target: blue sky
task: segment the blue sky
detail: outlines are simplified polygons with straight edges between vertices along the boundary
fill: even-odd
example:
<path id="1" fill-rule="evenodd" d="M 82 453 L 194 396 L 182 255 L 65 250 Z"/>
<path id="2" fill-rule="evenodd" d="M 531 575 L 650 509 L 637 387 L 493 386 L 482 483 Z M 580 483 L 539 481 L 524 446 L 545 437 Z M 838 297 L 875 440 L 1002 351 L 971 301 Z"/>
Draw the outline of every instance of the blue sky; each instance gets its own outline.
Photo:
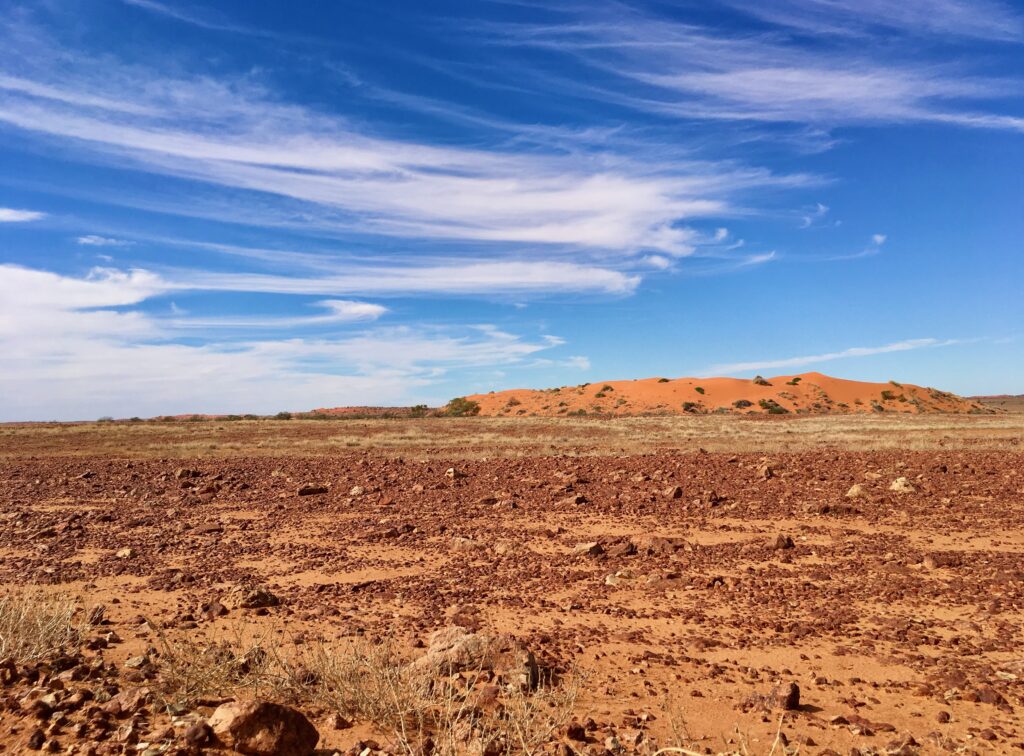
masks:
<path id="1" fill-rule="evenodd" d="M 1024 261 L 1024 8 L 995 0 L 776 0 L 764 3 L 513 0 L 171 3 L 160 0 L 0 0 L 0 373 L 0 419 L 65 419 L 189 412 L 259 412 L 354 404 L 438 404 L 467 392 L 648 376 L 781 374 L 814 370 L 857 379 L 922 383 L 964 393 L 1024 392 Z"/>

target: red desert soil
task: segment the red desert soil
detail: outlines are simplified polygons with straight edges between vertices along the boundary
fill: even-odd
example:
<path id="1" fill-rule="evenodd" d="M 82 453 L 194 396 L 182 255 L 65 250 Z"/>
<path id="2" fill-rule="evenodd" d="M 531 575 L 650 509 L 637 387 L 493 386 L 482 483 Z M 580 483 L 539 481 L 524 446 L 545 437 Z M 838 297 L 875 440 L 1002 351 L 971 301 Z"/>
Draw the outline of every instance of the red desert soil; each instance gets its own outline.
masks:
<path id="1" fill-rule="evenodd" d="M 606 756 L 682 745 L 699 753 L 824 754 L 1009 753 L 1024 747 L 1024 567 L 1024 454 L 1005 451 L 813 451 L 771 454 L 668 452 L 580 458 L 538 456 L 515 459 L 388 458 L 375 453 L 191 460 L 143 459 L 128 445 L 120 453 L 79 457 L 0 457 L 0 597 L 34 588 L 78 602 L 82 636 L 51 659 L 0 663 L 0 750 L 95 754 L 224 752 L 205 729 L 238 711 L 214 710 L 233 699 L 258 698 L 293 708 L 259 710 L 301 741 L 315 728 L 322 754 L 430 753 L 430 745 L 386 724 L 391 691 L 372 672 L 346 678 L 363 698 L 341 696 L 321 655 L 390 642 L 404 660 L 396 670 L 426 670 L 454 710 L 457 749 L 479 754 L 523 751 L 506 728 L 569 712 L 534 752 Z M 488 638 L 499 645 L 504 663 L 472 655 Z M 269 659 L 300 660 L 268 677 L 253 677 Z M 457 667 L 441 648 L 454 638 L 470 661 Z M 481 745 L 479 732 L 496 732 L 502 747 Z M 258 652 L 237 640 L 263 635 Z M 572 679 L 579 695 L 558 697 Z M 308 745 L 278 753 L 312 753 Z"/>
<path id="2" fill-rule="evenodd" d="M 553 416 L 571 414 L 635 415 L 727 412 L 741 414 L 774 412 L 843 414 L 881 412 L 916 413 L 972 413 L 992 411 L 976 401 L 934 389 L 907 384 L 850 381 L 813 372 L 765 379 L 707 378 L 649 379 L 601 382 L 543 390 L 518 389 L 474 395 L 465 398 L 479 404 L 481 416 L 524 415 Z"/>

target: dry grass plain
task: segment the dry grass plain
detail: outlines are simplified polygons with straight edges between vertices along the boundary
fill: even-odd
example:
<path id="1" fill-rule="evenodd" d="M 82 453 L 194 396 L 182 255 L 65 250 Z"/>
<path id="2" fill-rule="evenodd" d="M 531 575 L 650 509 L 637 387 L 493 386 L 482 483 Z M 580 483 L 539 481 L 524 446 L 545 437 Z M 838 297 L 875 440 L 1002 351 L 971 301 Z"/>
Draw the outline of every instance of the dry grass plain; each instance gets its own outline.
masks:
<path id="1" fill-rule="evenodd" d="M 232 421 L 0 425 L 0 658 L 0 749 L 9 752 L 188 754 L 224 751 L 203 725 L 225 701 L 258 698 L 295 707 L 319 732 L 318 754 L 538 753 L 599 756 L 627 753 L 858 754 L 1005 753 L 1024 749 L 1024 567 L 1024 414 L 990 416 L 690 417 Z"/>
<path id="2" fill-rule="evenodd" d="M 1015 450 L 1024 441 L 1024 412 L 995 415 L 849 415 L 792 417 L 688 416 L 597 418 L 466 418 L 278 420 L 52 423 L 0 425 L 0 456 L 80 456 L 107 455 L 131 458 L 226 458 L 236 456 L 318 456 L 361 451 L 376 455 L 454 458 L 631 455 L 665 451 L 792 452 L 830 448 L 848 451 L 899 449 L 954 449 Z"/>

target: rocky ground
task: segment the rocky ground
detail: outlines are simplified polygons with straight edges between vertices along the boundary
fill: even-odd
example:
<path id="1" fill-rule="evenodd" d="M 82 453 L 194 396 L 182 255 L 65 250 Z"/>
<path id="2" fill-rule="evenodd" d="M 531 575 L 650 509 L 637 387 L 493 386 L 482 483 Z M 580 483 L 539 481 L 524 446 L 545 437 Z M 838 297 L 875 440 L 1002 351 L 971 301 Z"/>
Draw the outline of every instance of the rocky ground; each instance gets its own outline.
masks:
<path id="1" fill-rule="evenodd" d="M 371 454 L 206 460 L 15 456 L 0 460 L 0 596 L 33 588 L 78 602 L 78 638 L 54 658 L 0 662 L 0 749 L 88 753 L 195 753 L 227 748 L 253 753 L 310 753 L 360 753 L 445 750 L 436 733 L 403 740 L 371 706 L 304 693 L 298 678 L 316 688 L 328 672 L 293 667 L 274 684 L 182 681 L 184 663 L 221 648 L 235 671 L 257 663 L 245 650 L 310 661 L 310 649 L 390 648 L 410 668 L 473 691 L 472 709 L 480 720 L 540 695 L 555 727 L 540 750 L 602 754 L 681 746 L 696 752 L 798 753 L 1004 753 L 1024 749 L 1022 630 L 1024 591 L 1024 455 L 1002 451 L 811 451 L 773 455 L 701 453 L 479 460 L 385 458 Z M 465 749 L 492 752 L 516 746 L 512 736 L 489 744 L 466 730 Z"/>

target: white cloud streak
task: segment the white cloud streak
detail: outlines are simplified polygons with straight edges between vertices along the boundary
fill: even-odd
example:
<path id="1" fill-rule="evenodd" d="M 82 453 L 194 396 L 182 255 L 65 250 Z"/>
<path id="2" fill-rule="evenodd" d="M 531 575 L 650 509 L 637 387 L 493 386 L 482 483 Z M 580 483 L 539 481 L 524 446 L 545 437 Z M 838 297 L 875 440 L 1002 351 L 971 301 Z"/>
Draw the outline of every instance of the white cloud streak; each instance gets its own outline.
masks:
<path id="1" fill-rule="evenodd" d="M 711 367 L 704 371 L 704 375 L 731 375 L 765 369 L 781 369 L 798 367 L 835 360 L 867 357 L 882 354 L 948 346 L 963 343 L 959 340 L 941 340 L 932 338 L 906 340 L 876 347 L 853 347 L 841 351 L 814 355 L 809 355 L 779 359 L 718 364 Z"/>
<path id="2" fill-rule="evenodd" d="M 335 266 L 333 273 L 321 273 L 314 277 L 280 276 L 255 273 L 213 273 L 201 271 L 170 272 L 167 286 L 174 288 L 213 291 L 242 291 L 287 294 L 312 294 L 335 295 L 364 294 L 391 295 L 541 294 L 555 292 L 569 293 L 628 294 L 633 292 L 641 280 L 640 276 L 609 269 L 564 262 L 525 261 L 495 262 L 468 260 L 434 265 L 370 266 Z"/>
<path id="3" fill-rule="evenodd" d="M 231 317 L 175 319 L 166 324 L 169 328 L 206 330 L 215 329 L 247 330 L 252 329 L 295 329 L 329 325 L 375 321 L 388 312 L 388 308 L 374 303 L 345 300 L 324 300 L 314 304 L 319 308 L 327 310 L 326 314 L 309 316 L 289 317 L 253 317 L 249 316 Z"/>
<path id="4" fill-rule="evenodd" d="M 0 223 L 14 223 L 35 221 L 41 219 L 47 215 L 43 212 L 6 208 L 0 207 Z"/>
<path id="5" fill-rule="evenodd" d="M 889 30 L 914 36 L 938 35 L 1009 41 L 1019 41 L 1024 35 L 1024 19 L 1006 4 L 989 0 L 903 0 L 899 3 L 888 0 L 858 0 L 854 3 L 843 0 L 774 0 L 770 3 L 733 2 L 737 9 L 772 23 L 820 35 L 861 36 L 877 30 Z"/>
<path id="6" fill-rule="evenodd" d="M 144 303 L 169 290 L 166 282 L 150 272 L 98 269 L 82 279 L 7 265 L 0 267 L 0 346 L 4 367 L 0 374 L 0 420 L 65 419 L 195 412 L 260 412 L 362 403 L 402 404 L 429 398 L 451 370 L 483 369 L 501 365 L 525 365 L 539 353 L 562 345 L 562 340 L 551 336 L 528 340 L 489 325 L 444 328 L 380 327 L 336 337 L 296 337 L 284 339 L 213 340 L 199 346 L 179 342 L 184 318 L 165 320 L 143 311 Z M 319 303 L 336 324 L 371 319 L 384 314 L 384 307 L 364 302 L 330 300 Z M 245 321 L 242 327 L 273 327 L 274 317 L 259 322 Z"/>
<path id="7" fill-rule="evenodd" d="M 828 128 L 836 125 L 929 122 L 1024 132 L 1024 118 L 980 109 L 978 104 L 998 101 L 1020 91 L 1020 82 L 973 76 L 957 64 L 911 61 L 890 47 L 858 53 L 825 37 L 810 50 L 779 34 L 722 34 L 703 27 L 644 14 L 619 4 L 606 3 L 594 8 L 568 6 L 569 21 L 555 24 L 484 25 L 498 43 L 542 48 L 554 54 L 568 54 L 604 75 L 605 83 L 581 88 L 580 94 L 649 112 L 690 120 L 704 119 L 803 124 Z M 844 7 L 850 15 L 858 15 L 857 4 L 793 0 L 789 6 L 826 6 L 841 18 Z M 893 8 L 918 5 L 913 18 L 929 15 L 924 2 L 885 4 Z M 880 0 L 861 15 L 885 16 Z M 967 16 L 967 4 L 936 0 L 931 5 L 955 6 Z M 1019 17 L 1005 15 L 1003 20 L 1019 30 Z M 541 80 L 549 83 L 557 78 L 544 74 Z M 760 4 L 768 14 L 774 4 Z M 903 16 L 898 9 L 891 16 Z"/>
<path id="8" fill-rule="evenodd" d="M 124 240 L 96 235 L 85 235 L 76 238 L 77 244 L 84 246 L 107 247 L 118 247 L 131 246 L 133 242 Z"/>
<path id="9" fill-rule="evenodd" d="M 290 201 L 299 201 L 303 222 L 390 236 L 539 245 L 628 255 L 644 249 L 682 257 L 694 252 L 693 233 L 683 223 L 736 213 L 735 196 L 754 189 L 798 187 L 813 181 L 807 176 L 783 176 L 731 164 L 686 159 L 664 152 L 664 145 L 605 147 L 571 151 L 534 146 L 524 149 L 448 147 L 369 135 L 340 117 L 282 103 L 248 80 L 164 79 L 153 72 L 75 58 L 77 74 L 7 74 L 0 77 L 0 123 L 43 139 L 55 140 L 82 159 L 94 160 Z M 46 57 L 37 45 L 24 53 Z M 258 223 L 259 212 L 244 220 Z"/>

